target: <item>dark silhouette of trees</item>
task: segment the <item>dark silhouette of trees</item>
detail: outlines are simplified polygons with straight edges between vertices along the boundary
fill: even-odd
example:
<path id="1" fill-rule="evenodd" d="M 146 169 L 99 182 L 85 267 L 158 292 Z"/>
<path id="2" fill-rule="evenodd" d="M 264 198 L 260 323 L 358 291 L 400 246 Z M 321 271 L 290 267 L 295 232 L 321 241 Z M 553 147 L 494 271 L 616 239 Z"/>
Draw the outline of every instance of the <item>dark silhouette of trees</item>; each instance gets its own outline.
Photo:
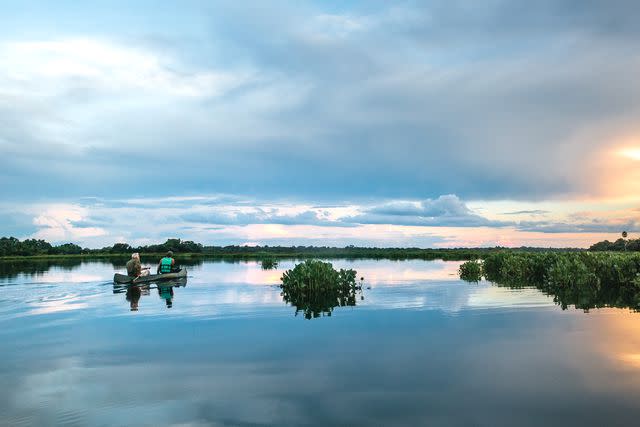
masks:
<path id="1" fill-rule="evenodd" d="M 622 238 L 618 238 L 615 242 L 611 242 L 607 240 L 602 241 L 594 244 L 589 248 L 589 251 L 640 251 L 640 239 L 630 239 L 626 240 Z"/>

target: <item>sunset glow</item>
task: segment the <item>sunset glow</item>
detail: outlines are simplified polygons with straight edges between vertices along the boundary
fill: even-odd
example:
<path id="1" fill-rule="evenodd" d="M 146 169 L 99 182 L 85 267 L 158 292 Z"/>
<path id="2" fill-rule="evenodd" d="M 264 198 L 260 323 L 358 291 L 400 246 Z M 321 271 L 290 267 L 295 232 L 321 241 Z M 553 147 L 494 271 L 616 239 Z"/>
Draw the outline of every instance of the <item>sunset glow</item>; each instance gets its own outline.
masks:
<path id="1" fill-rule="evenodd" d="M 640 161 L 640 148 L 627 148 L 619 151 L 619 155 L 632 160 Z"/>

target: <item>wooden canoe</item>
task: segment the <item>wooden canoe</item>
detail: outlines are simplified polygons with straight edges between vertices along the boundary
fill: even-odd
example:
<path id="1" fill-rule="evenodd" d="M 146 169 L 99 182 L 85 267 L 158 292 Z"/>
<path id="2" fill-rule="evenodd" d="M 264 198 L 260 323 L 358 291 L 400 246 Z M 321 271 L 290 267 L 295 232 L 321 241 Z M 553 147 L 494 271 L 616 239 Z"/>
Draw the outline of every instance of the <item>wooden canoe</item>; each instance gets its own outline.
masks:
<path id="1" fill-rule="evenodd" d="M 124 284 L 128 284 L 132 283 L 136 284 L 141 283 L 145 283 L 161 281 L 176 279 L 182 279 L 187 277 L 187 271 L 185 267 L 179 271 L 172 273 L 158 274 L 145 276 L 141 276 L 136 279 L 127 275 L 120 274 L 118 273 L 114 274 L 114 283 Z"/>

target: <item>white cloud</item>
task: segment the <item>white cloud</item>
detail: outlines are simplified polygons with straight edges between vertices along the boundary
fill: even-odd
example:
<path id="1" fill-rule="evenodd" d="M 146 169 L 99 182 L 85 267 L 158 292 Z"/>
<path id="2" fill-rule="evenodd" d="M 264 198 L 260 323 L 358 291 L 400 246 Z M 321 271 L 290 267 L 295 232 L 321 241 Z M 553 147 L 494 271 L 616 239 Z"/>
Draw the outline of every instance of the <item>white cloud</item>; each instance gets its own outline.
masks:
<path id="1" fill-rule="evenodd" d="M 74 225 L 74 222 L 80 222 L 87 218 L 89 211 L 87 208 L 69 204 L 57 204 L 47 207 L 33 219 L 33 224 L 40 228 L 32 237 L 38 239 L 43 239 L 50 242 L 55 242 L 68 241 L 73 242 L 84 241 L 88 239 L 107 235 L 107 231 L 100 227 L 79 227 Z"/>
<path id="2" fill-rule="evenodd" d="M 482 6 L 447 2 L 409 3 L 397 6 L 377 2 L 336 7 L 321 4 L 278 2 L 267 8 L 249 8 L 225 2 L 225 13 L 186 4 L 175 9 L 178 18 L 196 14 L 206 30 L 160 26 L 153 9 L 144 11 L 145 29 L 128 26 L 126 34 L 106 24 L 97 32 L 60 25 L 51 15 L 49 30 L 41 30 L 39 16 L 27 16 L 19 33 L 8 31 L 0 39 L 0 164 L 3 199 L 98 196 L 113 198 L 147 195 L 160 200 L 137 203 L 177 208 L 181 201 L 163 199 L 166 194 L 236 193 L 251 198 L 339 202 L 359 200 L 361 205 L 291 211 L 265 203 L 264 212 L 232 202 L 217 210 L 207 208 L 203 200 L 191 199 L 189 209 L 155 212 L 121 208 L 109 225 L 82 227 L 74 233 L 92 233 L 91 227 L 115 230 L 118 237 L 142 239 L 136 224 L 150 222 L 153 239 L 182 233 L 180 226 L 220 233 L 216 217 L 240 227 L 250 222 L 348 222 L 343 217 L 358 217 L 361 222 L 433 226 L 504 225 L 529 219 L 525 205 L 500 212 L 522 212 L 508 217 L 478 210 L 466 200 L 544 200 L 607 194 L 637 194 L 640 173 L 634 159 L 606 156 L 608 150 L 637 149 L 639 112 L 637 40 L 632 1 L 621 8 L 590 4 L 577 16 L 570 2 L 498 2 Z M 599 223 L 583 227 L 565 213 L 538 205 L 538 210 L 551 210 L 547 223 L 528 224 L 533 231 L 607 229 Z M 185 213 L 209 216 L 211 223 L 186 224 L 175 218 Z M 89 8 L 73 13 L 84 23 L 102 21 Z M 63 227 L 41 226 L 51 235 L 66 237 Z M 465 201 L 436 199 L 447 193 L 460 195 Z M 41 38 L 20 39 L 20 34 L 45 34 Z M 364 212 L 377 206 L 388 212 Z M 390 198 L 398 201 L 381 206 Z"/>
<path id="3" fill-rule="evenodd" d="M 362 31 L 366 29 L 369 24 L 366 18 L 354 16 L 335 14 L 320 14 L 312 18 L 310 22 L 306 22 L 304 30 L 307 34 L 310 34 L 320 40 L 331 40 L 337 38 L 343 38 L 348 36 L 355 32 Z"/>
<path id="4" fill-rule="evenodd" d="M 22 209 L 26 215 L 32 215 L 37 232 L 27 235 L 7 230 L 16 236 L 41 238 L 56 243 L 73 242 L 90 247 L 100 247 L 119 242 L 141 245 L 160 242 L 168 238 L 180 238 L 208 244 L 337 245 L 445 247 L 478 246 L 588 246 L 597 241 L 618 237 L 619 230 L 636 231 L 638 213 L 632 210 L 551 212 L 543 218 L 504 215 L 502 203 L 479 215 L 476 201 L 473 211 L 458 197 L 451 195 L 422 201 L 392 201 L 382 204 L 348 204 L 321 207 L 287 202 L 270 203 L 220 196 L 202 196 L 155 198 L 151 204 L 139 199 L 122 200 L 90 199 L 78 203 L 25 205 Z M 0 214 L 16 211 L 15 205 L 0 206 Z M 502 215 L 511 218 L 509 222 L 491 219 Z M 518 203 L 513 202 L 508 206 L 519 211 Z"/>
<path id="5" fill-rule="evenodd" d="M 119 45 L 111 42 L 86 38 L 75 38 L 50 41 L 20 41 L 0 43 L 0 69 L 5 71 L 0 74 L 0 93 L 19 95 L 29 94 L 33 96 L 51 96 L 75 86 L 89 88 L 106 94 L 111 93 L 139 94 L 187 97 L 210 97 L 220 95 L 244 83 L 250 78 L 248 73 L 234 73 L 226 71 L 206 70 L 180 70 L 180 65 L 172 58 L 139 48 Z"/>
<path id="6" fill-rule="evenodd" d="M 423 226 L 447 226 L 476 227 L 485 226 L 502 227 L 515 225 L 509 221 L 490 220 L 473 211 L 456 195 L 449 194 L 433 199 L 427 199 L 419 202 L 415 201 L 394 201 L 376 206 L 362 209 L 363 213 L 349 218 L 353 222 L 364 224 L 395 224 Z"/>

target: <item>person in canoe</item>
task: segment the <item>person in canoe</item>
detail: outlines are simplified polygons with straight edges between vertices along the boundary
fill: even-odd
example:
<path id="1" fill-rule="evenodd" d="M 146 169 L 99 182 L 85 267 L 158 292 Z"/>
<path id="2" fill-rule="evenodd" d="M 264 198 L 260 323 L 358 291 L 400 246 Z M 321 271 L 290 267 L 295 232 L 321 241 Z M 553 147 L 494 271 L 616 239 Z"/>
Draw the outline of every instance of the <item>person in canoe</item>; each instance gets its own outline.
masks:
<path id="1" fill-rule="evenodd" d="M 165 257 L 161 259 L 158 265 L 157 272 L 159 274 L 164 274 L 169 273 L 176 272 L 175 261 L 173 258 L 173 251 L 168 251 Z"/>
<path id="2" fill-rule="evenodd" d="M 137 278 L 141 276 L 146 276 L 150 274 L 149 268 L 147 267 L 143 268 L 141 265 L 139 253 L 133 253 L 130 260 L 126 263 L 127 274 L 128 276 Z"/>

